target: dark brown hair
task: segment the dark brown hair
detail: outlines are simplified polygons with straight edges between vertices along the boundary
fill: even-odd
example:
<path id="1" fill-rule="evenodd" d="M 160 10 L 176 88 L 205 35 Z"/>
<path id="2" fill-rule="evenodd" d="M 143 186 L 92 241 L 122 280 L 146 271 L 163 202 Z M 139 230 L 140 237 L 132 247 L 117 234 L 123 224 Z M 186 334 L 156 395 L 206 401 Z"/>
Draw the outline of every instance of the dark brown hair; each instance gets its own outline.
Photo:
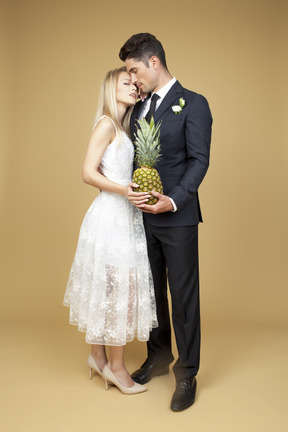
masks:
<path id="1" fill-rule="evenodd" d="M 165 52 L 161 43 L 155 36 L 149 33 L 139 33 L 130 37 L 122 47 L 119 52 L 119 56 L 122 61 L 124 61 L 127 59 L 134 59 L 137 61 L 142 61 L 148 68 L 150 58 L 154 55 L 158 58 L 163 66 L 167 69 L 166 59 Z"/>

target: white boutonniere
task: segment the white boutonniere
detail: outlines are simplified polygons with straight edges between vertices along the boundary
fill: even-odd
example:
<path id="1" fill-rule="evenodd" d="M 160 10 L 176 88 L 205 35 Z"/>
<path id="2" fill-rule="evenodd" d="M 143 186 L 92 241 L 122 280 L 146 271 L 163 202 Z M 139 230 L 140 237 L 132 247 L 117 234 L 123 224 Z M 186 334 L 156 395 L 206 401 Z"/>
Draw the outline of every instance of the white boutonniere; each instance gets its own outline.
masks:
<path id="1" fill-rule="evenodd" d="M 181 113 L 182 110 L 185 105 L 185 100 L 182 98 L 180 98 L 179 101 L 179 105 L 176 105 L 172 106 L 172 109 L 175 114 L 177 114 Z"/>

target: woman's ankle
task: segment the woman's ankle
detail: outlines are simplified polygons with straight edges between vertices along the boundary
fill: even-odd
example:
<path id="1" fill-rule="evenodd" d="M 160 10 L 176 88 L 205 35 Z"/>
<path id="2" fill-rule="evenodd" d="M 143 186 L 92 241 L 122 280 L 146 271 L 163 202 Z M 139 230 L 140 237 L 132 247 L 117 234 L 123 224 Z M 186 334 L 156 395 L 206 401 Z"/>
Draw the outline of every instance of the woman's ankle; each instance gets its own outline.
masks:
<path id="1" fill-rule="evenodd" d="M 114 373 L 120 372 L 123 373 L 128 373 L 124 365 L 118 362 L 112 361 L 114 360 L 109 359 L 107 365 L 110 370 Z"/>
<path id="2" fill-rule="evenodd" d="M 106 365 L 108 361 L 107 359 L 106 352 L 102 350 L 98 350 L 92 349 L 91 352 L 91 354 L 94 359 L 101 370 L 102 370 L 105 365 Z"/>

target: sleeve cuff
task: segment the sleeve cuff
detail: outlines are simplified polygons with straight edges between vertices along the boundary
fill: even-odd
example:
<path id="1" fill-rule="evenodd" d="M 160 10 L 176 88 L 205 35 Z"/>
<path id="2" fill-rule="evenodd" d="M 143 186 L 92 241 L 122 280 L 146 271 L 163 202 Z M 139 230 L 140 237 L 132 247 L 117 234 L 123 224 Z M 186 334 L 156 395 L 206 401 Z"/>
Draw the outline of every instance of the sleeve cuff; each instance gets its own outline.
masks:
<path id="1" fill-rule="evenodd" d="M 173 208 L 174 209 L 170 211 L 175 212 L 177 211 L 177 207 L 173 199 L 169 197 L 170 200 L 172 204 Z"/>

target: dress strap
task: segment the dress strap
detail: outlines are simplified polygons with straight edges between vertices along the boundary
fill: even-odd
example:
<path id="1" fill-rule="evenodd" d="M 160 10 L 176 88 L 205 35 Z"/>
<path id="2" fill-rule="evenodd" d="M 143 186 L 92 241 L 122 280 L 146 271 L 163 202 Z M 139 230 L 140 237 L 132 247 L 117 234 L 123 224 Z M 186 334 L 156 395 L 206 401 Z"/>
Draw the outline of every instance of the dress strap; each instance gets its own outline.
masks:
<path id="1" fill-rule="evenodd" d="M 106 118 L 110 120 L 113 124 L 115 128 L 117 134 L 117 128 L 115 122 L 109 117 L 105 115 L 104 115 L 100 117 L 95 123 L 93 127 L 93 132 L 98 123 L 101 119 Z"/>

